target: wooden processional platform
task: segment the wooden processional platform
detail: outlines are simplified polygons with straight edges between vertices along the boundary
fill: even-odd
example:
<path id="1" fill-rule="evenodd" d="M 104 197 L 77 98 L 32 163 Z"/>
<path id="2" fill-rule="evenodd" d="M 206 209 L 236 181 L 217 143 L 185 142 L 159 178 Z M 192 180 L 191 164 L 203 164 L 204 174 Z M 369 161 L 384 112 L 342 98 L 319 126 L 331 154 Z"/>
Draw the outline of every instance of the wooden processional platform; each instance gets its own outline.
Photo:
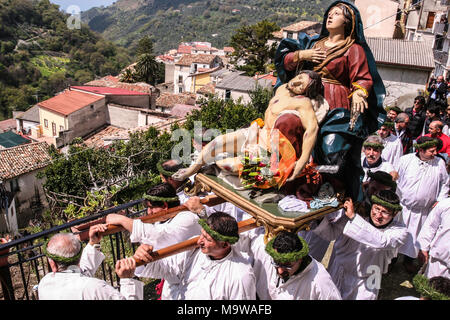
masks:
<path id="1" fill-rule="evenodd" d="M 341 208 L 342 204 L 337 207 L 328 206 L 315 210 L 311 210 L 307 212 L 283 211 L 278 207 L 278 203 L 258 203 L 241 192 L 236 190 L 226 182 L 216 176 L 198 173 L 195 178 L 194 186 L 188 193 L 192 195 L 201 192 L 211 192 L 224 200 L 233 204 L 251 215 L 256 220 L 257 224 L 265 228 L 265 241 L 268 241 L 275 236 L 279 232 L 285 230 L 293 232 L 297 232 L 304 229 L 309 229 L 309 225 L 312 221 L 320 218 Z"/>

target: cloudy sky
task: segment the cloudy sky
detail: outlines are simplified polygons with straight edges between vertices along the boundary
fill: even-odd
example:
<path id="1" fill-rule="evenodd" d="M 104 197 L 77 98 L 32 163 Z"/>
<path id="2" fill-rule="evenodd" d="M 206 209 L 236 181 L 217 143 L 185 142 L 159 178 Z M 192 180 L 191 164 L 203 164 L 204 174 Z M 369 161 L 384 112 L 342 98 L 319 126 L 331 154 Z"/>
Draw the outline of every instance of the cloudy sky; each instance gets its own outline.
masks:
<path id="1" fill-rule="evenodd" d="M 60 5 L 61 9 L 65 10 L 69 7 L 73 5 L 78 6 L 81 10 L 82 11 L 88 10 L 89 8 L 102 6 L 102 5 L 107 6 L 117 1 L 118 0 L 50 0 L 52 3 Z"/>

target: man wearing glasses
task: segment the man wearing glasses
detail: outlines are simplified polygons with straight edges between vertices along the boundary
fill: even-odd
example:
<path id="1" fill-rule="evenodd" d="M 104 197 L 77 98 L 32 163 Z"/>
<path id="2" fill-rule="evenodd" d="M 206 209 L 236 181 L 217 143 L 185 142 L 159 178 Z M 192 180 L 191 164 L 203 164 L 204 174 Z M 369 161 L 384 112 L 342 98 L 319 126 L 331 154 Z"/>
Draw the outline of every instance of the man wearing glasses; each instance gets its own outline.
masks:
<path id="1" fill-rule="evenodd" d="M 330 241 L 334 240 L 333 253 L 330 259 L 328 270 L 334 282 L 342 295 L 343 300 L 376 300 L 380 288 L 382 274 L 387 273 L 389 264 L 396 255 L 399 247 L 405 242 L 408 235 L 406 227 L 394 218 L 402 210 L 399 197 L 391 190 L 382 190 L 371 196 L 372 205 L 369 217 L 364 217 L 356 213 L 351 199 L 346 200 L 343 209 L 326 216 L 321 223 L 313 232 Z"/>

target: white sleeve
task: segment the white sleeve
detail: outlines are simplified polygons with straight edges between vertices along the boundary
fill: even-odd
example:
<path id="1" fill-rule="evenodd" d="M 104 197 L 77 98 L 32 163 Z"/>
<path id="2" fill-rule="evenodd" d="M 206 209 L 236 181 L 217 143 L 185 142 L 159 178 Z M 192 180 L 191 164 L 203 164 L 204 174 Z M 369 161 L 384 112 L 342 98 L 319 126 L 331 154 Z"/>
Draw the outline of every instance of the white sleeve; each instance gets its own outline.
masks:
<path id="1" fill-rule="evenodd" d="M 143 300 L 144 296 L 143 297 L 144 287 L 144 283 L 138 280 L 129 278 L 122 278 L 124 279 L 120 279 L 120 293 L 124 296 L 126 300 Z"/>
<path id="2" fill-rule="evenodd" d="M 314 229 L 309 232 L 312 232 L 321 238 L 328 241 L 332 241 L 336 239 L 341 235 L 345 225 L 348 219 L 345 215 L 343 209 L 341 209 L 336 211 L 325 216 L 319 225 Z"/>
<path id="3" fill-rule="evenodd" d="M 87 244 L 82 253 L 79 265 L 82 274 L 90 277 L 94 277 L 97 270 L 100 265 L 105 258 L 104 254 L 98 250 L 94 248 L 94 246 Z"/>
<path id="4" fill-rule="evenodd" d="M 187 211 L 182 211 L 175 216 L 172 220 L 164 223 L 154 224 L 144 223 L 138 219 L 133 221 L 133 229 L 130 238 L 131 242 L 144 242 L 148 244 L 156 244 L 165 245 L 169 243 L 171 244 L 191 238 L 193 236 L 200 234 L 201 228 L 198 224 L 199 217 L 194 213 Z"/>
<path id="5" fill-rule="evenodd" d="M 439 194 L 437 198 L 437 201 L 442 201 L 446 199 L 448 195 L 449 191 L 449 175 L 447 172 L 446 168 L 445 161 L 441 160 L 443 161 L 439 161 L 439 170 L 440 186 L 441 186 Z"/>
<path id="6" fill-rule="evenodd" d="M 180 283 L 184 273 L 185 266 L 185 262 L 188 254 L 193 254 L 189 250 L 188 252 L 182 253 L 172 256 L 153 262 L 149 263 L 145 265 L 143 271 L 138 275 L 141 277 L 159 279 L 164 279 L 170 283 L 175 284 Z"/>
<path id="7" fill-rule="evenodd" d="M 430 250 L 430 245 L 436 234 L 441 222 L 441 215 L 443 208 L 438 203 L 431 211 L 425 221 L 422 227 L 418 236 L 417 241 L 421 250 L 428 251 Z"/>
<path id="8" fill-rule="evenodd" d="M 140 281 L 133 279 L 121 279 L 120 282 L 121 287 L 120 291 L 110 285 L 104 281 L 99 279 L 92 278 L 89 285 L 85 286 L 82 294 L 83 300 L 143 300 L 143 290 L 144 284 Z"/>
<path id="9" fill-rule="evenodd" d="M 353 220 L 349 220 L 345 226 L 343 233 L 354 240 L 376 249 L 396 249 L 406 241 L 407 233 L 407 229 L 403 227 L 393 227 L 381 232 L 360 216 L 356 214 Z"/>

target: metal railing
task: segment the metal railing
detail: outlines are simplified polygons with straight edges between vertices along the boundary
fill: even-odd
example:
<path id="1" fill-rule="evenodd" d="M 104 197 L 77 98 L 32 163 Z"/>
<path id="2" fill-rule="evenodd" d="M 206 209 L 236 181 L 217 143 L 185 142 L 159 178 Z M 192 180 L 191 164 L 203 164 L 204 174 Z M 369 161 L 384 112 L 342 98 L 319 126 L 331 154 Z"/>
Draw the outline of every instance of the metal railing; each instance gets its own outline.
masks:
<path id="1" fill-rule="evenodd" d="M 146 208 L 142 209 L 141 203 L 145 200 L 140 199 L 105 210 L 94 215 L 72 221 L 35 234 L 29 235 L 9 242 L 0 246 L 0 279 L 1 285 L 0 300 L 37 300 L 36 286 L 45 274 L 51 271 L 49 264 L 43 253 L 42 246 L 46 240 L 56 233 L 66 231 L 72 232 L 71 228 L 79 226 L 106 216 L 111 213 L 115 213 L 125 211 L 126 216 L 131 217 L 141 216 L 146 214 Z M 109 235 L 104 238 L 109 238 L 108 252 L 102 252 L 108 257 L 112 257 L 113 264 L 103 261 L 96 276 L 108 282 L 113 286 L 118 287 L 119 279 L 114 270 L 114 266 L 117 260 L 125 257 L 126 248 L 130 248 L 134 254 L 135 249 L 135 245 L 130 243 L 123 231 L 118 233 Z"/>

